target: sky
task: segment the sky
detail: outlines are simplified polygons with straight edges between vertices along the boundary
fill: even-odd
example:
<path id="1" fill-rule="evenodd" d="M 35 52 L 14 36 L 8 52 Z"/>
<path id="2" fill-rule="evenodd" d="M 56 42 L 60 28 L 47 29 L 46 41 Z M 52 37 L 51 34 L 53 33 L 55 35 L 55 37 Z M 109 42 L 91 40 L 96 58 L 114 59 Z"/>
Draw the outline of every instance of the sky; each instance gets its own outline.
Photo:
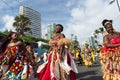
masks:
<path id="1" fill-rule="evenodd" d="M 71 34 L 75 34 L 72 36 L 77 36 L 77 39 L 80 43 L 81 44 L 87 41 L 89 37 L 93 35 L 94 31 L 100 27 L 103 27 L 101 23 L 102 23 L 103 19 L 112 19 L 113 21 L 113 25 L 116 31 L 120 31 L 120 13 L 117 6 L 116 2 L 112 3 L 114 4 L 109 5 L 109 2 L 112 0 L 0 0 L 0 31 L 3 31 L 7 29 L 10 30 L 14 30 L 12 24 L 14 21 L 14 17 L 18 15 L 19 15 L 19 7 L 22 5 L 29 7 L 36 10 L 36 11 L 40 12 L 41 16 L 42 38 L 43 36 L 44 38 L 45 30 L 48 24 L 56 23 L 57 24 L 62 24 L 64 28 L 64 29 L 63 33 L 65 34 L 67 38 L 71 38 Z M 119 2 L 120 4 L 120 0 L 118 0 Z"/>

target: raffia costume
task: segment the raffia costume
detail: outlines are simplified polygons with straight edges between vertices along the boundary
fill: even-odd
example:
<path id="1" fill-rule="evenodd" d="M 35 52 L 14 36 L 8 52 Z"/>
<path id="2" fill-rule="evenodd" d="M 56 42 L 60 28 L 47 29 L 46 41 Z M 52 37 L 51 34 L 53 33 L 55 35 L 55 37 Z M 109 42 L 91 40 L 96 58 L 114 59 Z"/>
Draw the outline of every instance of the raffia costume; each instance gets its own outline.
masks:
<path id="1" fill-rule="evenodd" d="M 50 50 L 50 54 L 48 58 L 48 61 L 43 64 L 39 66 L 37 71 L 39 75 L 38 74 L 38 79 L 41 80 L 68 80 L 69 77 L 67 76 L 70 75 L 71 78 L 72 76 L 72 79 L 70 80 L 76 80 L 74 79 L 75 73 L 76 71 L 76 73 L 78 72 L 75 64 L 73 60 L 69 50 L 68 47 L 70 43 L 70 42 L 69 40 L 65 38 L 61 39 L 58 38 L 57 40 L 58 42 L 56 46 L 53 46 L 51 52 Z M 62 52 L 60 55 L 60 51 L 62 50 Z M 52 45 L 54 45 L 53 43 Z"/>
<path id="2" fill-rule="evenodd" d="M 107 48 L 105 45 L 102 50 L 102 57 L 101 62 L 102 66 L 103 78 L 105 80 L 120 80 L 120 46 L 115 47 L 111 48 Z M 109 43 L 112 44 L 116 44 L 120 43 L 120 36 L 119 36 L 117 37 L 116 37 L 112 39 L 111 39 Z"/>

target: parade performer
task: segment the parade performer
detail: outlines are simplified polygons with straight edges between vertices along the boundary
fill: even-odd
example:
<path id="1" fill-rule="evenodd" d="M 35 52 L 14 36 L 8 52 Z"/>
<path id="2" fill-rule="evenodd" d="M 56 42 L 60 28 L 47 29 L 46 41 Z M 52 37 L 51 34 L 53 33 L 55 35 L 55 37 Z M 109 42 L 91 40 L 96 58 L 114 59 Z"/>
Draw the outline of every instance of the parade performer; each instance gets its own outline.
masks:
<path id="1" fill-rule="evenodd" d="M 95 56 L 94 48 L 91 46 L 90 46 L 91 58 L 94 63 L 96 61 Z"/>
<path id="2" fill-rule="evenodd" d="M 91 52 L 89 46 L 89 44 L 87 43 L 85 43 L 84 53 L 85 55 L 85 59 L 84 57 L 85 61 L 84 59 L 85 64 L 87 67 L 91 67 L 92 65 L 91 56 Z"/>
<path id="3" fill-rule="evenodd" d="M 27 63 L 28 60 L 27 59 L 25 56 L 25 48 L 24 44 L 20 41 L 18 41 L 18 34 L 15 32 L 10 32 L 4 39 L 0 47 L 0 61 L 2 69 L 2 71 L 3 71 L 1 75 L 2 75 L 1 78 L 3 80 L 21 80 L 21 76 L 22 77 L 26 76 L 23 74 L 24 70 L 27 70 L 28 71 L 28 67 L 26 68 L 24 67 Z M 31 71 L 29 71 L 30 72 L 26 74 L 28 74 L 27 76 L 27 77 L 31 76 L 29 74 Z M 22 78 L 25 79 L 27 78 Z"/>
<path id="4" fill-rule="evenodd" d="M 102 55 L 101 48 L 102 50 L 102 45 L 98 45 L 97 52 L 98 54 L 99 52 L 99 59 L 102 59 Z"/>
<path id="5" fill-rule="evenodd" d="M 119 77 L 120 79 L 120 33 L 115 31 L 112 24 L 112 20 L 108 20 L 106 19 L 104 20 L 103 20 L 102 24 L 106 30 L 107 32 L 107 33 L 103 38 L 103 44 L 104 48 L 103 46 L 101 53 L 102 51 L 102 60 L 101 58 L 102 65 L 103 79 L 106 80 L 120 80 Z"/>
<path id="6" fill-rule="evenodd" d="M 29 65 L 29 70 L 31 67 L 34 71 L 34 76 L 32 77 L 36 77 L 36 74 L 38 73 L 36 73 L 38 65 L 37 67 L 37 65 L 36 58 L 37 60 L 38 56 L 35 56 L 35 52 L 33 46 L 29 43 L 27 44 L 26 45 L 26 57 L 28 61 L 27 61 Z"/>
<path id="7" fill-rule="evenodd" d="M 75 72 L 77 73 L 78 72 L 75 64 L 73 60 L 69 49 L 70 41 L 71 40 L 66 39 L 64 35 L 65 34 L 60 33 L 63 31 L 63 26 L 61 24 L 57 24 L 54 32 L 55 35 L 54 36 L 49 42 L 49 43 L 51 46 L 50 53 L 49 51 L 48 61 L 43 64 L 39 66 L 37 71 L 38 73 L 38 79 L 41 80 L 68 80 L 68 79 L 70 75 L 70 80 L 74 80 L 76 79 Z"/>

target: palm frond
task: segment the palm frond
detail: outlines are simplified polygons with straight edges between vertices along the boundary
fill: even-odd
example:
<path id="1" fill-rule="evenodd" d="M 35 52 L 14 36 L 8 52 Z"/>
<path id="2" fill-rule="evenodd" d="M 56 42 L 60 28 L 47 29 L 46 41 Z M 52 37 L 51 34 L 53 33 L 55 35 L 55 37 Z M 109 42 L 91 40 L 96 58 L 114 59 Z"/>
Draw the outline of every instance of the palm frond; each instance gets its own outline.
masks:
<path id="1" fill-rule="evenodd" d="M 13 23 L 13 26 L 17 29 L 15 29 L 19 34 L 24 35 L 24 32 L 30 31 L 30 27 L 29 26 L 31 23 L 29 18 L 24 16 L 25 15 L 18 15 L 20 16 L 16 16 L 14 20 L 16 21 Z"/>
<path id="2" fill-rule="evenodd" d="M 113 4 L 115 1 L 116 0 L 113 0 L 109 2 L 109 5 Z"/>

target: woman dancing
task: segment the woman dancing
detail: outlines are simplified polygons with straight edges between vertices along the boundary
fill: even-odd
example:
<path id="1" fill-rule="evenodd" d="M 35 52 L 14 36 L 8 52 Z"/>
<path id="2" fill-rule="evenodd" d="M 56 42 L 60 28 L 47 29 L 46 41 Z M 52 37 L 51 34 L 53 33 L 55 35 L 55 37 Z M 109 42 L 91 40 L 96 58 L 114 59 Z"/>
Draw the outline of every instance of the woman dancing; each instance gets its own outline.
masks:
<path id="1" fill-rule="evenodd" d="M 102 64 L 103 78 L 105 80 L 120 80 L 120 33 L 115 31 L 112 25 L 112 20 L 108 20 L 106 19 L 104 20 L 103 20 L 102 24 L 106 30 L 107 32 L 107 33 L 103 38 L 103 42 L 104 46 L 102 50 L 102 58 L 101 60 Z"/>
<path id="2" fill-rule="evenodd" d="M 48 61 L 43 64 L 39 66 L 37 71 L 38 73 L 38 79 L 41 80 L 67 80 L 69 79 L 68 75 L 70 76 L 70 80 L 74 80 L 76 79 L 75 72 L 77 73 L 77 69 L 75 64 L 73 60 L 71 55 L 70 54 L 69 48 L 70 42 L 69 40 L 65 38 L 65 35 L 61 33 L 63 30 L 63 26 L 61 24 L 57 24 L 54 32 L 55 35 L 54 36 L 49 42 L 49 43 L 51 46 L 48 58 Z"/>
<path id="3" fill-rule="evenodd" d="M 0 47 L 0 54 L 1 52 L 0 56 L 1 54 L 0 59 L 1 67 L 3 71 L 1 75 L 2 79 L 3 80 L 16 80 L 27 79 L 25 78 L 30 77 L 30 74 L 29 73 L 31 73 L 32 76 L 32 70 L 31 68 L 29 69 L 28 70 L 29 66 L 28 65 L 25 69 L 26 64 L 27 66 L 28 60 L 25 54 L 26 49 L 25 48 L 24 44 L 20 41 L 18 41 L 18 34 L 15 32 L 10 32 L 4 39 Z M 26 72 L 30 72 L 26 75 L 26 73 L 24 76 L 25 71 Z M 30 70 L 31 70 L 31 71 L 27 71 Z"/>

